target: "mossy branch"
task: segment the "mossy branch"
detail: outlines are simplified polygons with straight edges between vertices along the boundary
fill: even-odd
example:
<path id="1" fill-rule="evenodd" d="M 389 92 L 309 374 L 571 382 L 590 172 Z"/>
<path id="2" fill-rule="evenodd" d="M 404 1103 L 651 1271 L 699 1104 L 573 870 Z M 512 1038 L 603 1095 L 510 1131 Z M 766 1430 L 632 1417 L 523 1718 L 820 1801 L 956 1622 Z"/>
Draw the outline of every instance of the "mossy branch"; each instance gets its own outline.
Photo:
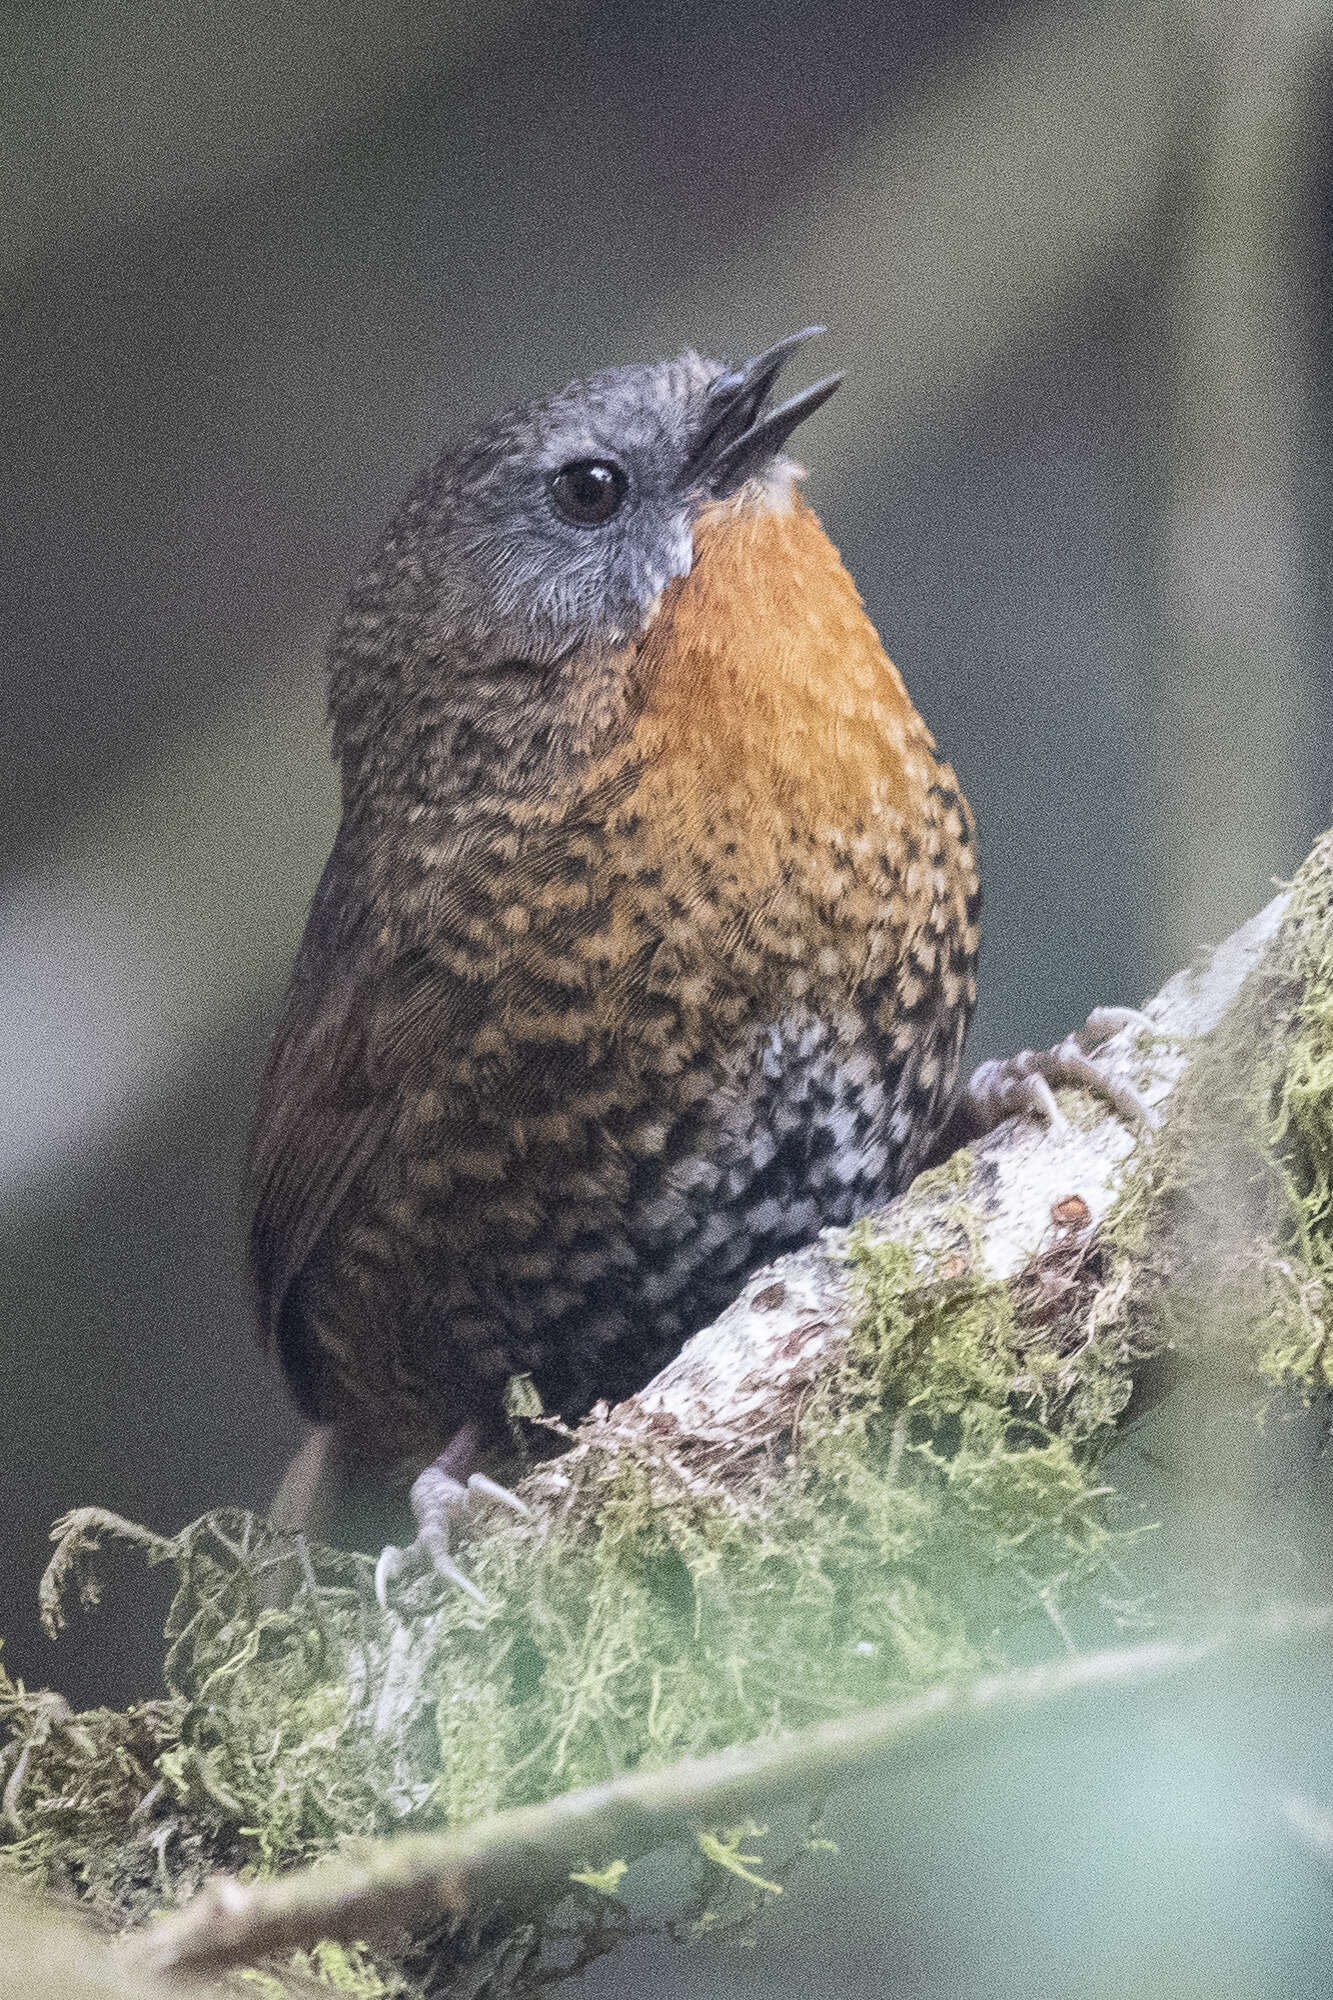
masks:
<path id="1" fill-rule="evenodd" d="M 765 1898 L 789 1862 L 748 1830 L 782 1793 L 816 1793 L 855 1769 L 975 1748 L 1029 1714 L 1045 1728 L 1085 1712 L 1120 1720 L 1154 1688 L 1197 1688 L 1251 1650 L 1286 1664 L 1328 1637 L 1330 1610 L 1245 1625 L 1245 1613 L 1333 1586 L 1300 1580 L 1281 1526 L 1253 1512 L 1260 1416 L 1281 1395 L 1286 1413 L 1333 1387 L 1333 836 L 1320 843 L 1288 893 L 1148 1002 L 1149 1030 L 1121 1032 L 1099 1058 L 1162 1115 L 1152 1138 L 1088 1092 L 1065 1093 L 1063 1129 L 1014 1122 L 931 1173 L 855 1231 L 833 1231 L 765 1272 L 639 1396 L 595 1412 L 522 1482 L 533 1517 L 479 1519 L 459 1553 L 486 1597 L 479 1605 L 424 1572 L 400 1579 L 387 1618 L 374 1599 L 368 1559 L 297 1544 L 248 1514 L 210 1514 L 169 1539 L 86 1507 L 62 1520 L 42 1602 L 55 1623 L 63 1585 L 96 1594 L 85 1564 L 100 1537 L 126 1538 L 178 1572 L 163 1669 L 167 1699 L 81 1716 L 0 1676 L 0 1863 L 35 1885 L 69 1881 L 107 1927 L 135 1925 L 221 1876 L 197 1911 L 145 1936 L 157 1963 L 193 1964 L 406 1922 L 427 1927 L 383 1958 L 337 1943 L 367 1994 L 437 1994 L 480 1959 L 497 1994 L 541 1984 L 535 1954 L 571 1931 L 596 1951 L 635 1915 L 617 1886 L 621 1863 L 667 1841 L 688 1840 L 681 1908 L 692 1923 Z M 1220 1457 L 1188 1459 L 1155 1539 L 1116 1442 L 1158 1368 L 1189 1381 L 1177 1437 L 1220 1382 L 1234 1401 Z M 1204 1594 L 1149 1553 L 1173 1534 L 1194 1552 L 1213 1534 L 1222 1552 Z M 1226 1637 L 1194 1643 L 1200 1601 L 1231 1619 Z M 1134 1629 L 1156 1629 L 1160 1645 L 1118 1650 Z M 1057 1663 L 1007 1675 L 1038 1648 Z"/>
<path id="2" fill-rule="evenodd" d="M 1149 1643 L 934 1687 L 915 1697 L 794 1734 L 570 1792 L 540 1805 L 497 1814 L 459 1831 L 397 1837 L 352 1860 L 327 1861 L 277 1881 L 248 1883 L 216 1878 L 181 1915 L 162 1922 L 137 1947 L 157 1971 L 212 1972 L 330 1939 L 351 1942 L 437 1921 L 529 1909 L 578 1870 L 637 1857 L 675 1840 L 767 1810 L 795 1793 L 814 1795 L 877 1766 L 896 1772 L 920 1760 L 977 1753 L 1042 1710 L 1047 1727 L 1107 1719 L 1154 1688 L 1188 1677 L 1192 1699 L 1207 1689 L 1209 1672 L 1260 1660 L 1268 1673 L 1299 1656 L 1323 1655 L 1333 1630 L 1333 1605 L 1295 1608 L 1191 1642 Z"/>

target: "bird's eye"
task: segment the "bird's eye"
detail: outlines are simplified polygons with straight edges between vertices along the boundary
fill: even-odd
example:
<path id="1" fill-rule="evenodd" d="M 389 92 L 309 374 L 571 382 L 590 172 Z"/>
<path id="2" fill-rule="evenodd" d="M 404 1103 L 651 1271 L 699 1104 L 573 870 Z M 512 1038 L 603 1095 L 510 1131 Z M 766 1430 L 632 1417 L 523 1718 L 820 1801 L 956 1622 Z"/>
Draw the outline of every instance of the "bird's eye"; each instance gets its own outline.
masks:
<path id="1" fill-rule="evenodd" d="M 550 490 L 555 506 L 566 519 L 580 525 L 600 525 L 610 520 L 621 509 L 628 490 L 628 479 L 621 467 L 613 462 L 588 459 L 571 462 L 555 473 L 550 482 Z"/>

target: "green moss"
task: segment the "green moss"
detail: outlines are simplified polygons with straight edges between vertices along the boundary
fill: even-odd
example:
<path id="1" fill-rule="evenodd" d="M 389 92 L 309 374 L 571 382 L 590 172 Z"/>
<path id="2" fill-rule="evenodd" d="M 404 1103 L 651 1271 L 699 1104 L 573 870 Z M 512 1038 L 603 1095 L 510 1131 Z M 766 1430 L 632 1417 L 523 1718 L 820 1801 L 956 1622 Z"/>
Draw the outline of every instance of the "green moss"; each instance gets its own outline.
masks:
<path id="1" fill-rule="evenodd" d="M 929 1198 L 950 1193 L 961 1195 L 966 1193 L 974 1164 L 974 1156 L 970 1145 L 958 1148 L 944 1161 L 924 1171 L 916 1177 L 913 1186 L 919 1195 Z"/>
<path id="2" fill-rule="evenodd" d="M 1329 1332 L 1333 1314 L 1333 836 L 1323 838 L 1293 882 L 1288 910 L 1262 965 L 1199 1052 L 1174 1100 L 1167 1130 L 1126 1185 L 1105 1233 L 1107 1243 L 1136 1274 L 1115 1316 L 1128 1348 L 1137 1356 L 1170 1349 L 1238 1377 L 1310 1398 L 1333 1387 Z"/>
<path id="3" fill-rule="evenodd" d="M 291 1956 L 288 1969 L 300 1982 L 298 1991 L 309 1993 L 311 1983 L 332 1993 L 352 1996 L 352 2000 L 397 2000 L 412 1993 L 410 1985 L 392 1969 L 376 1964 L 364 1945 L 345 1946 L 325 1939 L 310 1952 L 298 1951 Z M 260 2000 L 287 2000 L 293 1989 L 291 1981 L 261 1969 L 245 1969 L 236 1976 L 242 1991 L 248 1989 Z"/>
<path id="4" fill-rule="evenodd" d="M 851 1252 L 856 1281 L 856 1312 L 849 1354 L 851 1381 L 878 1402 L 903 1405 L 937 1424 L 943 1417 L 1005 1409 L 1017 1367 L 1013 1308 L 1006 1288 L 950 1269 L 948 1260 L 933 1259 L 923 1279 L 920 1254 L 903 1242 L 877 1239 L 864 1224 L 854 1233 Z"/>
<path id="5" fill-rule="evenodd" d="M 162 1765 L 179 1745 L 180 1709 L 171 1700 L 142 1703 L 122 1712 L 101 1709 L 73 1716 L 57 1695 L 30 1691 L 0 1668 L 0 1773 L 3 1777 L 3 1819 L 0 1823 L 0 1868 L 31 1887 L 72 1884 L 95 1913 L 105 1917 L 159 1898 L 166 1881 L 138 1815 L 154 1792 L 163 1795 Z M 192 1859 L 183 1846 L 179 1860 L 188 1868 Z"/>
<path id="6" fill-rule="evenodd" d="M 928 1258 L 899 1242 L 884 1242 L 861 1230 L 853 1243 L 858 1304 L 847 1368 L 851 1400 L 867 1414 L 854 1461 L 873 1476 L 875 1431 L 893 1412 L 900 1480 L 915 1503 L 917 1552 L 930 1576 L 961 1577 L 955 1614 L 976 1630 L 979 1610 L 1016 1616 L 1038 1602 L 1047 1614 L 1087 1590 L 1111 1538 L 1097 1461 L 1113 1413 L 1129 1390 L 1092 1342 L 1075 1359 L 1035 1347 L 1026 1333 L 1012 1288 L 979 1276 L 954 1250 Z M 1098 1384 L 1091 1401 L 1078 1394 L 1085 1374 Z"/>
<path id="7" fill-rule="evenodd" d="M 1281 1188 L 1274 1291 L 1279 1302 L 1275 1328 L 1261 1362 L 1272 1382 L 1295 1384 L 1308 1396 L 1333 1389 L 1333 1359 L 1329 1338 L 1333 1323 L 1333 835 L 1320 844 L 1295 881 L 1284 955 L 1290 978 L 1290 1007 L 1281 1076 L 1272 1094 L 1266 1153 Z"/>
<path id="8" fill-rule="evenodd" d="M 310 1954 L 297 1954 L 294 1963 L 297 1969 L 305 1970 L 318 1982 L 327 1986 L 335 1993 L 352 1996 L 352 2000 L 387 2000 L 406 1991 L 404 1982 L 395 1976 L 386 1977 L 372 1961 L 363 1945 L 344 1946 L 325 1939 Z"/>

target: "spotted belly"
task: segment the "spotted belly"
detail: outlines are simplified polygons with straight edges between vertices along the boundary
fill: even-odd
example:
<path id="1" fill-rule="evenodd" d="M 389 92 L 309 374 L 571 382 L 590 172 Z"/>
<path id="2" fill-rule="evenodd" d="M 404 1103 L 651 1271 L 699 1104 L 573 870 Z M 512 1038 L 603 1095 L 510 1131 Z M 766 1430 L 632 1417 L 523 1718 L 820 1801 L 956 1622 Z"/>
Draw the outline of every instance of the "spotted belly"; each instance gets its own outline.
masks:
<path id="1" fill-rule="evenodd" d="M 408 1462 L 468 1420 L 495 1425 L 506 1377 L 527 1372 L 547 1409 L 575 1419 L 597 1399 L 616 1400 L 640 1387 L 732 1299 L 749 1272 L 834 1224 L 847 1224 L 900 1187 L 921 1162 L 952 1086 L 966 1014 L 938 1016 L 895 1047 L 865 1014 L 834 1022 L 811 1013 L 760 1024 L 724 1061 L 700 1046 L 667 1091 L 629 1093 L 543 1144 L 515 1126 L 471 1135 L 477 1156 L 493 1163 L 484 1181 L 458 1181 L 431 1199 L 428 1184 L 407 1187 L 404 1161 L 430 1162 L 418 1148 L 384 1155 L 385 1176 L 360 1214 L 343 1213 L 336 1247 L 314 1261 L 302 1280 L 301 1321 L 323 1329 L 297 1356 L 292 1378 L 308 1414 L 340 1423 L 360 1455 Z"/>
<path id="2" fill-rule="evenodd" d="M 746 1067 L 715 1078 L 706 1098 L 690 1113 L 665 1124 L 648 1109 L 623 1132 L 623 1148 L 634 1164 L 616 1216 L 605 1215 L 551 1261 L 552 1284 L 510 1289 L 504 1310 L 507 1323 L 531 1326 L 526 1363 L 547 1406 L 577 1414 L 595 1397 L 617 1398 L 636 1389 L 732 1300 L 749 1271 L 809 1241 L 823 1226 L 849 1223 L 902 1185 L 929 1139 L 917 1069 L 911 1062 L 885 1066 L 869 1034 L 849 1035 L 818 1019 L 795 1019 L 766 1027 Z M 571 1272 L 578 1282 L 578 1297 L 569 1299 Z M 940 1067 L 941 1089 L 953 1083 Z"/>

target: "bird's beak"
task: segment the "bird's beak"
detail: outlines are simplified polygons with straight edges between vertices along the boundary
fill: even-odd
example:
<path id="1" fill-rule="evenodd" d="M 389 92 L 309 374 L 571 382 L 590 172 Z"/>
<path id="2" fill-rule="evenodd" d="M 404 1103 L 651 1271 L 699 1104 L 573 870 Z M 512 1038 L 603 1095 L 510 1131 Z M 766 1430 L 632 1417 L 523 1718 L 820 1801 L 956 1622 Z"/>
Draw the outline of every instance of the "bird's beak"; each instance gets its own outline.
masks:
<path id="1" fill-rule="evenodd" d="M 730 493 L 775 457 L 794 428 L 832 395 L 842 380 L 840 373 L 824 378 L 771 410 L 764 407 L 777 376 L 794 350 L 825 329 L 812 326 L 788 337 L 737 368 L 726 371 L 710 385 L 697 437 L 685 463 L 686 482 L 703 485 L 718 498 Z"/>

